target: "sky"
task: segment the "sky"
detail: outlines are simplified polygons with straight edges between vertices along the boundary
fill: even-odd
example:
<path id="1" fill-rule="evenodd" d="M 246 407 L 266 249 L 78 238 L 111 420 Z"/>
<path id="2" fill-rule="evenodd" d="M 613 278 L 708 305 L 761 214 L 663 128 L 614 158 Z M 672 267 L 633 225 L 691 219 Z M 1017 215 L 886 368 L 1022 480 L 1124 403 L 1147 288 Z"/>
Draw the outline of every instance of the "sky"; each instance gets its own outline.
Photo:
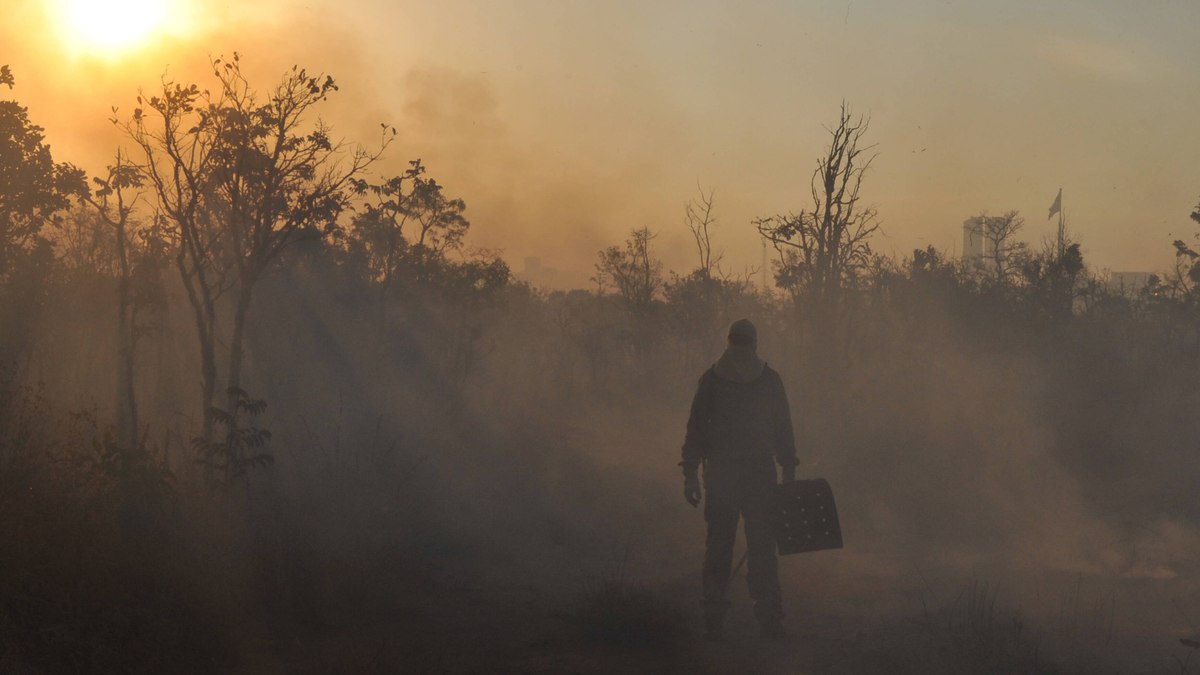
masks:
<path id="1" fill-rule="evenodd" d="M 541 0 L 412 2 L 373 0 L 238 3 L 204 0 L 83 2 L 8 0 L 0 26 L 0 63 L 10 64 L 18 82 L 10 95 L 29 107 L 32 120 L 45 127 L 56 158 L 98 173 L 123 141 L 107 119 L 132 108 L 139 89 L 150 93 L 165 78 L 206 84 L 208 58 L 239 52 L 254 82 L 265 88 L 293 64 L 334 75 L 341 88 L 321 114 L 347 142 L 373 143 L 383 122 L 400 131 L 377 174 L 393 175 L 418 156 L 450 194 L 467 200 L 472 246 L 497 249 L 519 273 L 527 256 L 562 271 L 561 284 L 586 286 L 597 251 L 645 225 L 658 233 L 654 249 L 670 269 L 685 272 L 696 264 L 683 207 L 701 189 L 715 193 L 714 246 L 725 251 L 724 270 L 740 275 L 759 265 L 762 249 L 752 219 L 808 208 L 808 182 L 842 102 L 871 119 L 866 140 L 876 144 L 877 158 L 863 185 L 863 200 L 877 208 L 882 226 L 872 246 L 880 253 L 901 257 L 929 244 L 954 254 L 961 248 L 961 223 L 972 215 L 1018 210 L 1027 218 L 1022 238 L 1038 249 L 1056 228 L 1046 215 L 1059 187 L 1071 232 L 1096 269 L 1155 272 L 1172 266 L 1172 241 L 1198 231 L 1188 215 L 1200 200 L 1200 144 L 1195 111 L 1200 110 L 1200 4 L 1192 0 L 991 0 L 862 0 L 583 2 Z M 88 15 L 89 4 L 113 9 Z M 101 26 L 104 40 L 86 37 Z"/>

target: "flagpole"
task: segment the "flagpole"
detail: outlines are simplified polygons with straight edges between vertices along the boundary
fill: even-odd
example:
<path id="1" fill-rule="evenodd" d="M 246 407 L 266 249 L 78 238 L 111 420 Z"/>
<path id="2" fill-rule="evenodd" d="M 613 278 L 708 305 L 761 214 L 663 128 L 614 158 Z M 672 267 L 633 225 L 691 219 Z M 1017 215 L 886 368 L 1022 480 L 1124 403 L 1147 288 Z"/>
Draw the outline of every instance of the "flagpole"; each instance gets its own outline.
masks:
<path id="1" fill-rule="evenodd" d="M 1065 252 L 1065 214 L 1062 205 L 1062 188 L 1060 187 L 1053 203 L 1050 208 L 1047 218 L 1052 217 L 1056 212 L 1059 216 L 1057 239 L 1057 255 L 1060 260 Z"/>
<path id="2" fill-rule="evenodd" d="M 1058 241 L 1058 257 L 1061 260 L 1065 252 L 1065 233 L 1064 212 L 1060 200 L 1060 204 L 1058 213 L 1059 217 L 1057 243 Z"/>

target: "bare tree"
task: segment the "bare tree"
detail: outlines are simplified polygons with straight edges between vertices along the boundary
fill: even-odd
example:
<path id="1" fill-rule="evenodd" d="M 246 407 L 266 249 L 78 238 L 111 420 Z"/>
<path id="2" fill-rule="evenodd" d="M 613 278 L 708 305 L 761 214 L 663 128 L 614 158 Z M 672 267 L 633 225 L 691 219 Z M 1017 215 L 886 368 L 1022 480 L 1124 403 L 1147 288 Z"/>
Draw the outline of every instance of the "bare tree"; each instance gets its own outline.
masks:
<path id="1" fill-rule="evenodd" d="M 713 270 L 718 267 L 723 256 L 721 252 L 713 253 L 711 238 L 711 229 L 716 224 L 716 219 L 713 213 L 714 191 L 710 190 L 706 193 L 698 183 L 698 197 L 688 201 L 685 205 L 684 222 L 693 237 L 697 249 L 698 259 L 697 271 L 703 280 L 708 281 L 713 277 Z"/>
<path id="2" fill-rule="evenodd" d="M 810 182 L 812 206 L 808 211 L 756 219 L 755 224 L 760 234 L 773 245 L 779 255 L 779 280 L 782 285 L 792 285 L 795 293 L 808 294 L 823 304 L 835 307 L 843 286 L 870 262 L 871 252 L 868 240 L 879 228 L 876 209 L 862 205 L 860 192 L 864 178 L 875 157 L 874 145 L 863 145 L 863 137 L 869 128 L 869 119 L 863 116 L 855 117 L 847 105 L 842 103 L 838 124 L 829 131 L 831 138 L 824 155 L 819 158 Z"/>
<path id="3" fill-rule="evenodd" d="M 1024 243 L 1016 240 L 1017 233 L 1023 228 L 1024 220 L 1015 209 L 998 216 L 988 216 L 985 212 L 978 217 L 981 226 L 980 231 L 984 241 L 985 254 L 997 284 L 1004 285 L 1018 270 L 1018 264 L 1027 247 Z"/>
<path id="4" fill-rule="evenodd" d="M 599 259 L 595 266 L 596 273 L 593 279 L 602 291 L 611 284 L 624 300 L 628 308 L 636 314 L 642 314 L 646 312 L 663 286 L 662 262 L 653 258 L 650 249 L 650 243 L 656 236 L 646 226 L 632 231 L 624 246 L 611 246 L 599 252 Z"/>

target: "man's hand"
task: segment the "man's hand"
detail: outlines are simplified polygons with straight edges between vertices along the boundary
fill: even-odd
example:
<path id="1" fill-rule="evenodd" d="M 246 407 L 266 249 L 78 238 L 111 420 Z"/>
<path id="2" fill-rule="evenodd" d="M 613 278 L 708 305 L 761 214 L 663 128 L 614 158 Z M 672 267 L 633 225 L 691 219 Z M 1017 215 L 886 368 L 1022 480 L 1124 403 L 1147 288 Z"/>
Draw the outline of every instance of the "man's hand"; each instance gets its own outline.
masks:
<path id="1" fill-rule="evenodd" d="M 685 476 L 684 487 L 684 496 L 686 501 L 694 507 L 698 506 L 702 498 L 702 494 L 699 480 L 696 475 Z"/>
<path id="2" fill-rule="evenodd" d="M 792 466 L 786 466 L 782 467 L 782 482 L 787 483 L 794 482 L 796 479 L 795 475 L 796 469 L 794 465 Z"/>

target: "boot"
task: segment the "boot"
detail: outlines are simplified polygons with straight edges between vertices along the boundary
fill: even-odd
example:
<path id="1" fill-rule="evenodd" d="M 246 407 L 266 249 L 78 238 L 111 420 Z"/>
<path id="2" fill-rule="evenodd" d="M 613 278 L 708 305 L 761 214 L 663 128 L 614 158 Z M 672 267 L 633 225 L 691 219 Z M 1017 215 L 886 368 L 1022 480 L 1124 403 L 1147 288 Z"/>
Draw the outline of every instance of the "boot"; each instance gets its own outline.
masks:
<path id="1" fill-rule="evenodd" d="M 788 636 L 782 622 L 784 614 L 780 606 L 772 603 L 766 604 L 760 603 L 755 605 L 755 614 L 760 626 L 762 636 L 771 639 L 781 639 Z"/>

